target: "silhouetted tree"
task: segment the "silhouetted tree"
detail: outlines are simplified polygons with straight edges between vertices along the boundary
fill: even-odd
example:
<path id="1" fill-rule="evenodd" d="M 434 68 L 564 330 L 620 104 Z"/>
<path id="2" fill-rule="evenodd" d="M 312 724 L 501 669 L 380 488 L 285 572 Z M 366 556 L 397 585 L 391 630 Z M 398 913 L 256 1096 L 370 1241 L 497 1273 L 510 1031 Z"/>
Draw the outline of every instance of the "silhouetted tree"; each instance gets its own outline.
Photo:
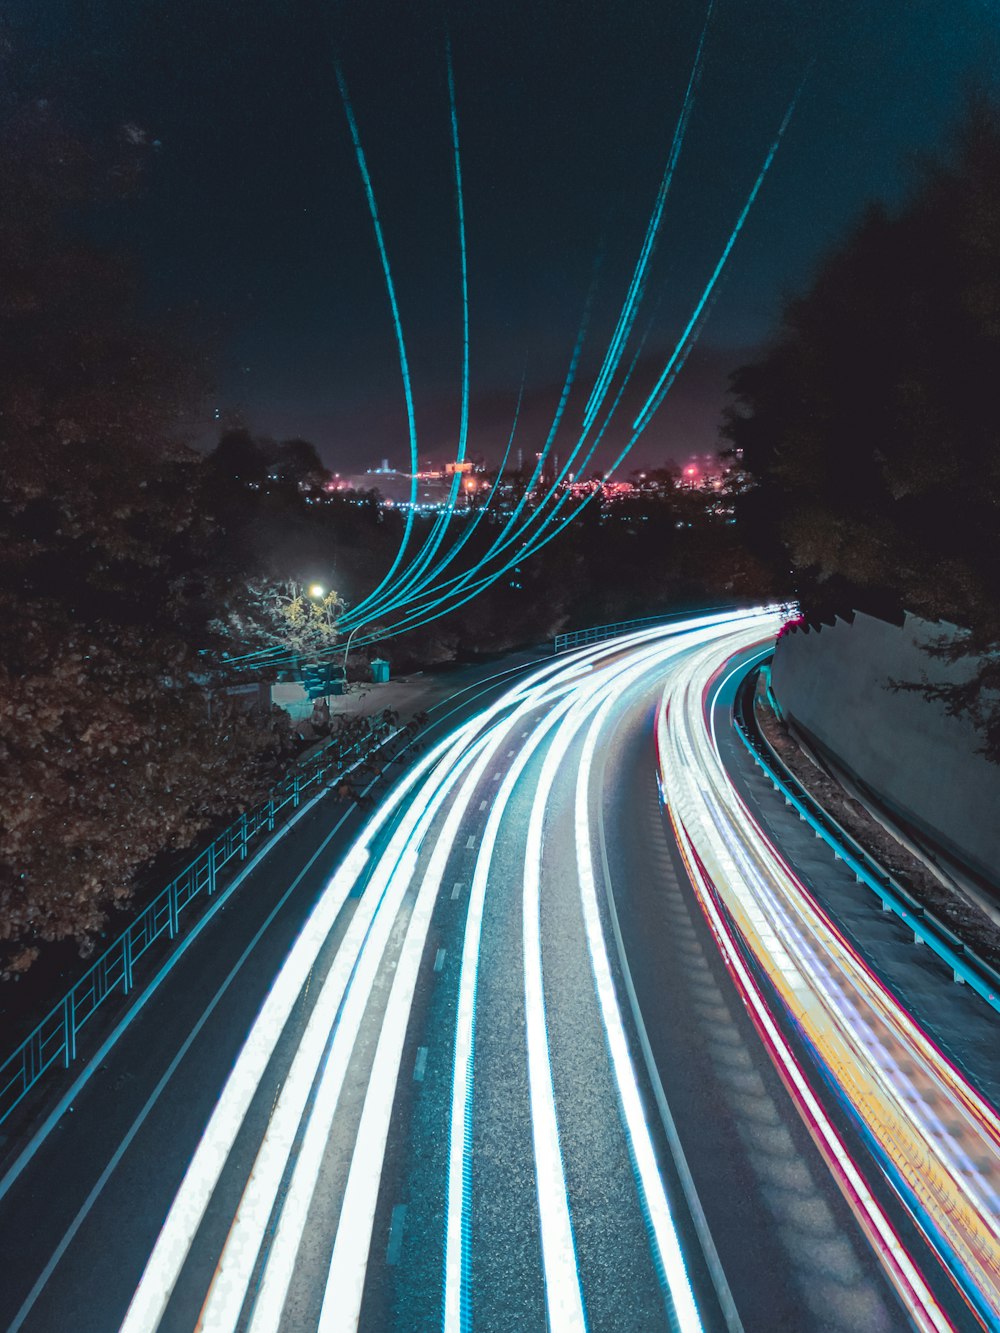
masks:
<path id="1" fill-rule="evenodd" d="M 808 613 L 822 616 L 855 608 L 909 610 L 930 619 L 955 622 L 967 632 L 960 651 L 981 657 L 980 669 L 972 685 L 950 693 L 946 702 L 980 722 L 989 755 L 1000 761 L 1000 712 L 989 693 L 1000 684 L 1000 473 L 995 392 L 1000 366 L 1000 118 L 995 107 L 982 100 L 973 102 L 954 137 L 950 159 L 926 166 L 914 197 L 895 215 L 873 206 L 845 245 L 828 258 L 808 294 L 789 305 L 779 337 L 763 359 L 733 377 L 737 404 L 726 431 L 760 486 L 740 503 L 740 522 L 777 533 L 795 572 L 800 597 Z"/>

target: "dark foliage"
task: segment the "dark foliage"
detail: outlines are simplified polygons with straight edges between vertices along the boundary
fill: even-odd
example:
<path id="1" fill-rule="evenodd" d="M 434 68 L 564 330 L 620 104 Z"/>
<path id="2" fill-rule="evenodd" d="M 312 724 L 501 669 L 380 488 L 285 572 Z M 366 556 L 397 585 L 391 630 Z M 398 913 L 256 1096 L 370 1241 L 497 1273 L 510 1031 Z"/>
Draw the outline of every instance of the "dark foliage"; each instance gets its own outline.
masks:
<path id="1" fill-rule="evenodd" d="M 887 614 L 908 611 L 961 626 L 966 635 L 950 654 L 978 657 L 980 666 L 970 685 L 937 692 L 951 709 L 971 715 L 983 730 L 986 753 L 1000 762 L 1000 656 L 1000 448 L 994 392 L 1000 370 L 1000 119 L 995 106 L 976 100 L 956 133 L 949 161 L 927 165 L 912 200 L 894 216 L 874 206 L 847 242 L 826 261 L 810 291 L 788 307 L 780 336 L 762 360 L 737 372 L 727 434 L 759 484 L 740 506 L 746 530 L 781 538 L 768 554 L 777 567 L 785 553 L 804 609 L 809 617 L 824 618 L 856 608 Z"/>

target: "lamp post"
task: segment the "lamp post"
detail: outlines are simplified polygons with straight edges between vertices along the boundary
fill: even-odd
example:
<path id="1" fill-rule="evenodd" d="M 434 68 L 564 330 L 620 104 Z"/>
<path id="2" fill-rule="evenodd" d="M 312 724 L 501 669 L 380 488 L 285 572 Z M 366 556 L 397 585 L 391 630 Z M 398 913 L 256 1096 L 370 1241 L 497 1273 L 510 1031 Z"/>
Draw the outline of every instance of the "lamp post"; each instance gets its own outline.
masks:
<path id="1" fill-rule="evenodd" d="M 344 685 L 346 691 L 347 683 L 347 677 L 348 661 L 351 642 L 354 636 L 363 626 L 365 622 L 359 622 L 349 633 L 345 650 L 344 661 Z"/>

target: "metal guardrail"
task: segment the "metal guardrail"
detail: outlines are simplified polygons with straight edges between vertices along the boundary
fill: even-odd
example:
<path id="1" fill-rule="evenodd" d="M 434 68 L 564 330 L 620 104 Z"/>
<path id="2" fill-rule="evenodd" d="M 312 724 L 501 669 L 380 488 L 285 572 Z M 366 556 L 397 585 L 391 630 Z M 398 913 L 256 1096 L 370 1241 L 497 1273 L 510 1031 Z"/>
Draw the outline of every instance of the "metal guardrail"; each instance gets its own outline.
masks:
<path id="1" fill-rule="evenodd" d="M 235 860 L 245 862 L 249 848 L 289 819 L 310 789 L 320 790 L 332 770 L 341 773 L 353 756 L 355 767 L 399 733 L 397 728 L 364 748 L 361 741 L 342 749 L 335 738 L 311 760 L 310 767 L 291 772 L 271 790 L 267 798 L 217 835 L 135 918 L 10 1055 L 0 1063 L 0 1125 L 55 1064 L 68 1069 L 76 1057 L 79 1037 L 104 1001 L 118 992 L 127 996 L 134 988 L 135 969 L 149 949 L 164 936 L 171 941 L 180 935 L 189 906 L 202 894 L 210 897 L 220 885 L 220 873 Z"/>
<path id="2" fill-rule="evenodd" d="M 967 984 L 996 1011 L 1000 1013 L 1000 973 L 972 949 L 944 922 L 917 900 L 864 849 L 810 794 L 787 768 L 761 731 L 753 714 L 751 680 L 756 684 L 757 670 L 751 670 L 737 691 L 735 716 L 737 732 L 754 760 L 774 787 L 854 874 L 858 882 L 870 888 L 880 900 L 882 909 L 898 915 L 912 932 L 916 943 L 924 944 L 949 967 L 956 983 Z M 766 687 L 770 691 L 769 672 Z"/>
<path id="3" fill-rule="evenodd" d="M 725 605 L 699 608 L 697 612 L 688 611 L 667 613 L 661 615 L 645 617 L 558 634 L 553 638 L 553 655 L 574 647 L 601 641 L 650 625 L 668 623 L 673 620 L 686 618 L 692 615 L 709 614 L 733 608 L 731 603 Z"/>

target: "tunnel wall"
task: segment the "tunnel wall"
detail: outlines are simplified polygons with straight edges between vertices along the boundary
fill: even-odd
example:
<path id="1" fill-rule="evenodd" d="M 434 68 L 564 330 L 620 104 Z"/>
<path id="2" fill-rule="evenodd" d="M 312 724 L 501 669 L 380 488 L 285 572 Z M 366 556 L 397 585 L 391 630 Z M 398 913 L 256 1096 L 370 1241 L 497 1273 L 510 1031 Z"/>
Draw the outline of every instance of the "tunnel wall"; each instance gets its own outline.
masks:
<path id="1" fill-rule="evenodd" d="M 794 628 L 777 642 L 772 671 L 772 686 L 780 707 L 790 721 L 848 772 L 880 797 L 887 810 L 997 885 L 1000 881 L 1000 769 L 977 752 L 981 739 L 969 722 L 947 716 L 943 706 L 916 693 L 891 691 L 889 680 L 947 682 L 968 679 L 968 666 L 948 664 L 927 655 L 921 646 L 955 634 L 955 628 L 907 616 L 902 628 L 857 612 L 851 623 L 843 620 L 817 629 Z"/>

